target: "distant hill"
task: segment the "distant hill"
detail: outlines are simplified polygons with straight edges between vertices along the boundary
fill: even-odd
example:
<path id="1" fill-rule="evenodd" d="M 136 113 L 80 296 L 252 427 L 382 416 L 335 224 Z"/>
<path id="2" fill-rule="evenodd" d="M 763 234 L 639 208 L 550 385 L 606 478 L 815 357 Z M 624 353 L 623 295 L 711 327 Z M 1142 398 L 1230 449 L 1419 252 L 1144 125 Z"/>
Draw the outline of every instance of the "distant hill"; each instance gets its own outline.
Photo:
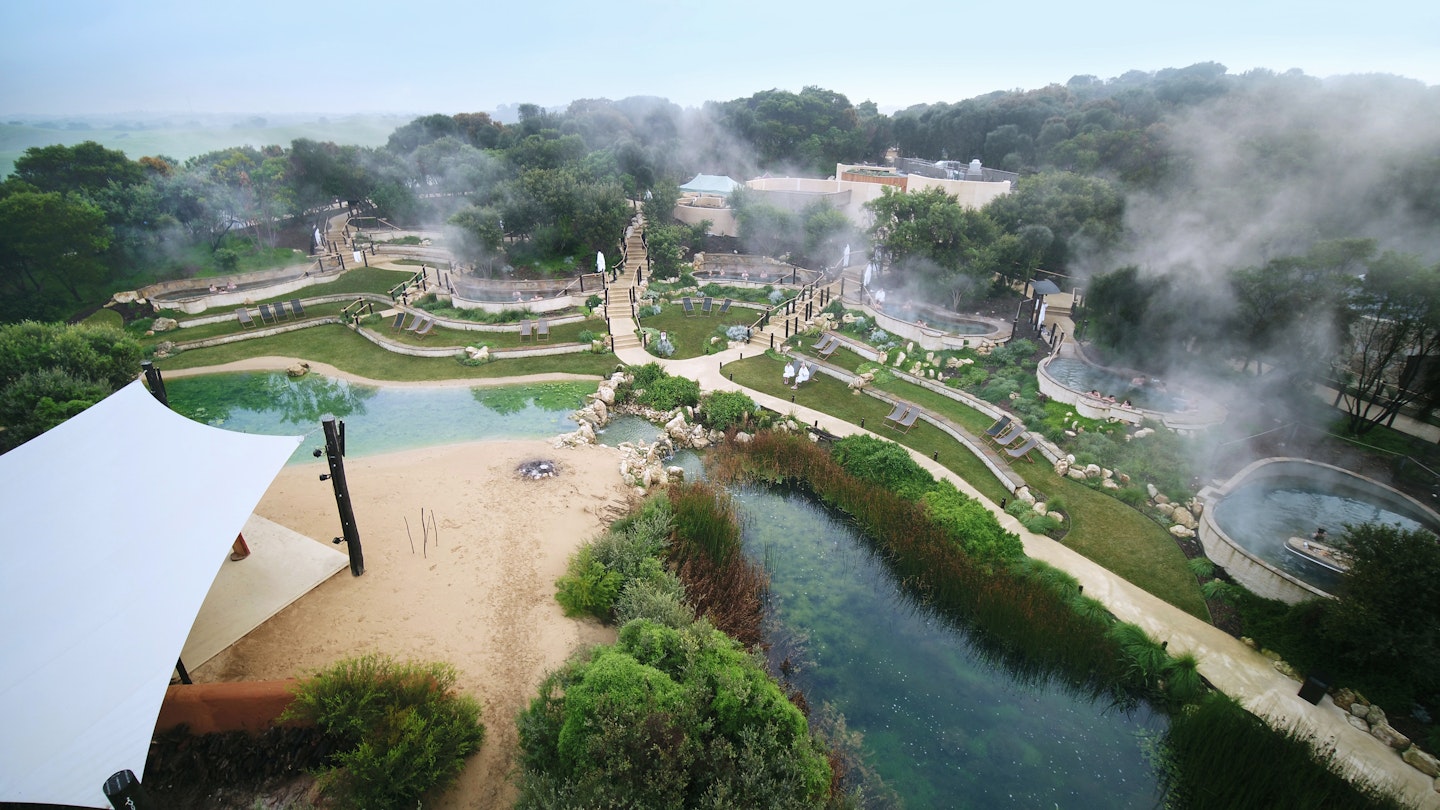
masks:
<path id="1" fill-rule="evenodd" d="M 288 147 L 294 139 L 301 138 L 364 146 L 383 146 L 393 130 L 413 119 L 411 114 L 359 114 L 355 115 L 304 118 L 296 116 L 171 116 L 149 119 L 140 116 L 101 118 L 78 116 L 59 116 L 0 122 L 0 178 L 10 175 L 15 161 L 27 148 L 57 144 L 74 145 L 91 139 L 108 148 L 124 151 L 130 159 L 163 154 L 181 161 L 200 154 L 233 146 L 281 144 Z"/>

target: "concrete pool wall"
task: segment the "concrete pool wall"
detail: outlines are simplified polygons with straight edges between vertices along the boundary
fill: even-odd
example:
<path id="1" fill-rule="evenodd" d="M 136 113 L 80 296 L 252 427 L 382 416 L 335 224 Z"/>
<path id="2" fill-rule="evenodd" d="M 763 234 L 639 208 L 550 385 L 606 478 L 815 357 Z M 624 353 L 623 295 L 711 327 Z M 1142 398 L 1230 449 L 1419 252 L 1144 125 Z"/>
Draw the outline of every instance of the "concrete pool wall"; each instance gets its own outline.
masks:
<path id="1" fill-rule="evenodd" d="M 1274 457 L 1252 462 L 1219 487 L 1205 487 L 1197 496 L 1206 506 L 1199 517 L 1197 534 L 1208 557 L 1227 571 L 1238 582 L 1257 595 L 1293 604 L 1314 598 L 1333 598 L 1332 594 L 1300 579 L 1261 558 L 1222 530 L 1216 517 L 1216 506 L 1243 485 L 1271 478 L 1302 475 L 1318 481 L 1342 481 L 1353 487 L 1375 492 L 1377 499 L 1401 505 L 1421 523 L 1432 527 L 1440 524 L 1440 518 L 1418 501 L 1372 479 L 1329 464 L 1291 457 Z"/>

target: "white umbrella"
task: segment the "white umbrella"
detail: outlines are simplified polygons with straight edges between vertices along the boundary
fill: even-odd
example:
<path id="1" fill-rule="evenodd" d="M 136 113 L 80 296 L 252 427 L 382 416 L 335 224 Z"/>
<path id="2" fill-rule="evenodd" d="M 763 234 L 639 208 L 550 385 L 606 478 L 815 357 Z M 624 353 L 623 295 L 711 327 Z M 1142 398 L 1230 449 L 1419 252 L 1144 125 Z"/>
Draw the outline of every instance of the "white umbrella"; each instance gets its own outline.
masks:
<path id="1" fill-rule="evenodd" d="M 597 257 L 596 262 L 597 272 L 604 273 L 606 269 L 606 266 L 603 252 L 597 251 Z"/>

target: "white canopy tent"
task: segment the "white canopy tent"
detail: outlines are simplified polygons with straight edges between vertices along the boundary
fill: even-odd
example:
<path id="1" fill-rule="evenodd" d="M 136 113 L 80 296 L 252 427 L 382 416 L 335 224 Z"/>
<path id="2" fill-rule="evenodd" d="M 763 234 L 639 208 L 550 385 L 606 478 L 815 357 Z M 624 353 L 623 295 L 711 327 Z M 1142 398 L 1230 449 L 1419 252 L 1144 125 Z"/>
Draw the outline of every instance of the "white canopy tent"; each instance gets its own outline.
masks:
<path id="1" fill-rule="evenodd" d="M 701 174 L 697 174 L 693 179 L 678 188 L 682 192 L 689 192 L 705 194 L 727 195 L 742 184 L 727 176 L 720 176 Z"/>
<path id="2" fill-rule="evenodd" d="M 4 533 L 0 540 L 0 619 L 5 647 L 0 683 L 0 801 L 109 807 L 101 786 L 111 774 L 126 768 L 141 776 L 157 716 L 178 657 L 201 604 L 236 535 L 301 438 L 241 434 L 198 424 L 162 406 L 139 380 L 63 424 L 0 457 L 0 501 L 4 507 Z"/>

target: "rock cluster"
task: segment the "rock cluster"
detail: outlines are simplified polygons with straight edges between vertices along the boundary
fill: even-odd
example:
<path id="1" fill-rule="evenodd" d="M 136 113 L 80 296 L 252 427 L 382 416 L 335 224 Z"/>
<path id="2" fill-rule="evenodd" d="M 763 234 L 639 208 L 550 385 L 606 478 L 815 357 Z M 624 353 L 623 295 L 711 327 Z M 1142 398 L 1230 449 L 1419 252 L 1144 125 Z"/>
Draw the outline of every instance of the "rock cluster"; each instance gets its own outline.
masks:
<path id="1" fill-rule="evenodd" d="M 464 350 L 468 360 L 478 362 L 487 362 L 490 358 L 490 350 L 488 346 L 482 346 L 478 347 L 470 346 L 466 346 Z"/>
<path id="2" fill-rule="evenodd" d="M 1391 726 L 1382 708 L 1371 703 L 1359 694 L 1349 689 L 1342 688 L 1331 692 L 1335 707 L 1346 713 L 1346 720 L 1355 728 L 1370 735 L 1399 753 L 1403 761 L 1435 780 L 1434 787 L 1440 792 L 1440 758 L 1413 745 L 1408 737 Z"/>

